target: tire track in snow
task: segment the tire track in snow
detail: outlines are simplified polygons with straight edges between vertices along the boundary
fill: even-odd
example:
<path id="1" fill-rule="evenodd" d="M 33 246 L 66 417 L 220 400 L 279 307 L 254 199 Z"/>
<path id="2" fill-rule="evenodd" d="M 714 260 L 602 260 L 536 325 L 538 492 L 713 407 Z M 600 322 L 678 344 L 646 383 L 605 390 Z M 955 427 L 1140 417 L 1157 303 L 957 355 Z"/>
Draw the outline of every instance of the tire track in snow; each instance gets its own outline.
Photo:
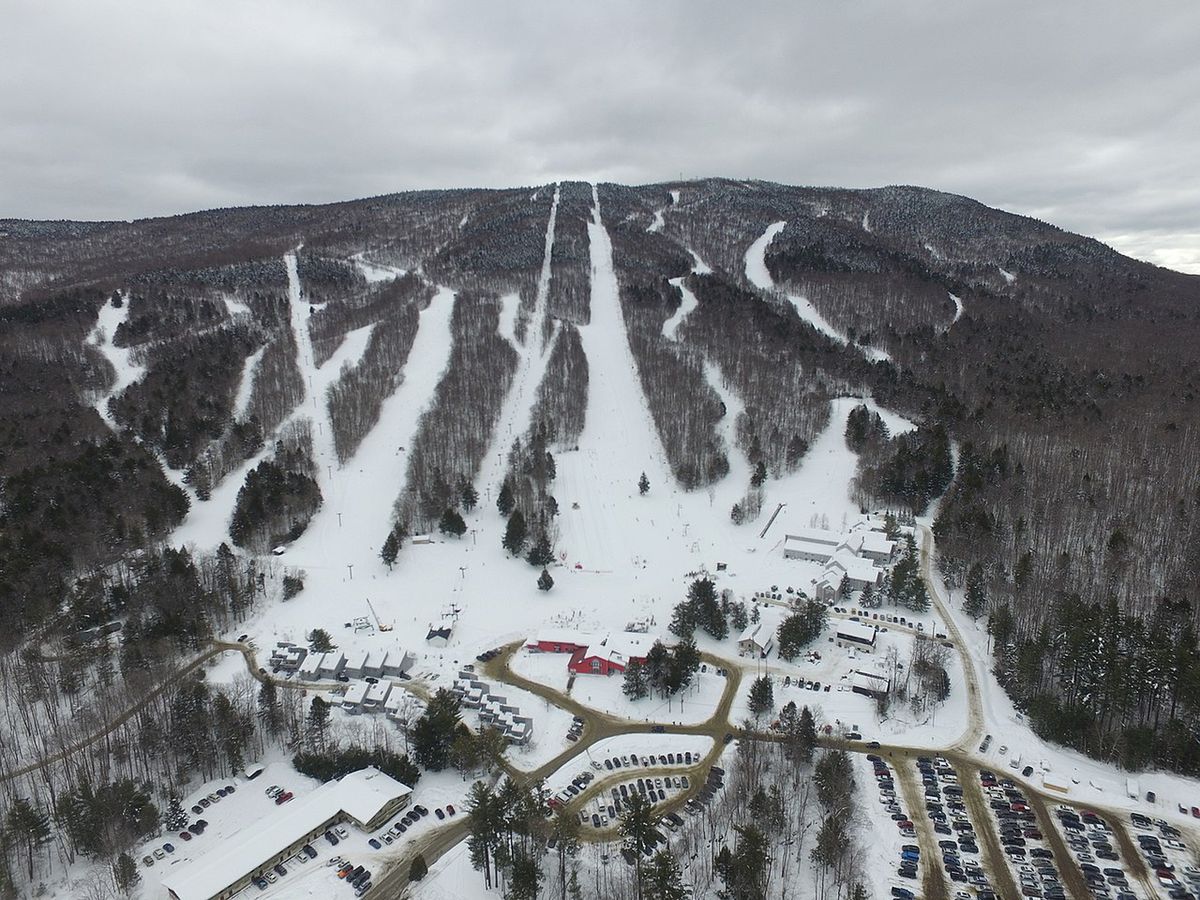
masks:
<path id="1" fill-rule="evenodd" d="M 882 349 L 852 343 L 847 336 L 828 321 L 807 298 L 785 292 L 776 285 L 767 267 L 765 259 L 766 250 L 774 239 L 786 226 L 786 222 L 780 221 L 769 226 L 762 236 L 752 243 L 745 256 L 745 267 L 748 280 L 761 291 L 784 297 L 789 301 L 800 317 L 818 331 L 843 345 L 852 347 L 860 352 L 870 361 L 891 361 L 890 356 Z"/>

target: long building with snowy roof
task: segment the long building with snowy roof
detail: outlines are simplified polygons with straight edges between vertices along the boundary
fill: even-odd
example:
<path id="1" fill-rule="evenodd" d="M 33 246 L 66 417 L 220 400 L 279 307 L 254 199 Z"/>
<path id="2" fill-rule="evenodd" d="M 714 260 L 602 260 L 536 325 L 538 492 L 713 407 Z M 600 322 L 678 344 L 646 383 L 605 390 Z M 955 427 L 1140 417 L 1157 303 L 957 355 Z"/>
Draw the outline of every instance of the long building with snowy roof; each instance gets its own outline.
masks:
<path id="1" fill-rule="evenodd" d="M 392 816 L 407 806 L 412 789 L 375 768 L 368 767 L 323 785 L 312 792 L 272 811 L 265 819 L 246 827 L 214 844 L 206 853 L 167 876 L 162 882 L 171 900 L 226 900 L 250 885 L 264 871 L 296 854 L 304 845 L 316 839 L 333 825 L 348 821 L 369 832 L 376 829 Z"/>

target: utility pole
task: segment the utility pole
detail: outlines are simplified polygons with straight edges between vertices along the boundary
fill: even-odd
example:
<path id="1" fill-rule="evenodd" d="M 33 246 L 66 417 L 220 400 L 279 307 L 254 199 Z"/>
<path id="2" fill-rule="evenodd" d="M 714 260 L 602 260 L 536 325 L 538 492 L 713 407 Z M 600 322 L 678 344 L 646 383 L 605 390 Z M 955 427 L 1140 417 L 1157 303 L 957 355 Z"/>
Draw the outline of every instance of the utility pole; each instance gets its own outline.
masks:
<path id="1" fill-rule="evenodd" d="M 337 515 L 340 529 L 342 526 L 342 513 L 338 511 Z"/>
<path id="2" fill-rule="evenodd" d="M 349 571 L 349 580 L 353 580 L 353 564 L 346 564 Z"/>

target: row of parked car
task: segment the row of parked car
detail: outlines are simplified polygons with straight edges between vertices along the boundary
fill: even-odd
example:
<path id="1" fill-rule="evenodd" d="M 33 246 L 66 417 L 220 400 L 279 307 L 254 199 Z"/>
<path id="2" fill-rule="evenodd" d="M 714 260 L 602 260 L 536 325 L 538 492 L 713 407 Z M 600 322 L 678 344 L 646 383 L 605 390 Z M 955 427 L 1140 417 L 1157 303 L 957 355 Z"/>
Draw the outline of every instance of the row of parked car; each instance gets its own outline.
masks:
<path id="1" fill-rule="evenodd" d="M 220 802 L 222 798 L 234 794 L 236 790 L 233 785 L 227 785 L 218 789 L 204 797 L 201 797 L 191 808 L 191 812 L 196 815 L 202 815 L 206 809 Z"/>
<path id="2" fill-rule="evenodd" d="M 1200 868 L 1191 864 L 1184 865 L 1182 869 L 1177 869 L 1171 858 L 1171 852 L 1187 854 L 1187 847 L 1179 839 L 1180 831 L 1163 820 L 1153 820 L 1134 812 L 1130 818 L 1138 832 L 1135 836 L 1147 865 L 1172 900 L 1189 900 L 1200 893 Z M 1160 834 L 1147 833 L 1156 829 Z"/>
<path id="3" fill-rule="evenodd" d="M 261 891 L 265 891 L 269 886 L 288 874 L 288 870 L 284 863 L 280 862 L 262 872 L 254 877 L 253 884 Z M 306 843 L 291 861 L 295 864 L 306 864 L 317 856 L 316 850 Z"/>
<path id="4" fill-rule="evenodd" d="M 265 794 L 274 800 L 277 805 L 281 805 L 289 801 L 294 798 L 294 794 L 290 791 L 277 785 L 273 785 L 265 789 Z"/>
<path id="5" fill-rule="evenodd" d="M 1095 813 L 1085 810 L 1081 812 L 1070 806 L 1060 805 L 1055 812 L 1068 844 L 1075 856 L 1092 896 L 1101 900 L 1138 900 L 1138 896 L 1130 886 L 1127 872 L 1120 862 L 1120 856 L 1113 844 L 1113 836 L 1109 825 Z"/>
<path id="6" fill-rule="evenodd" d="M 1026 797 L 1010 778 L 1000 778 L 990 770 L 980 770 L 981 786 L 997 823 L 1000 843 L 1009 859 L 1023 897 L 1053 900 L 1065 900 L 1066 894 L 1052 851 L 1045 844 L 1045 838 L 1040 829 L 1036 814 L 1030 807 Z"/>
<path id="7" fill-rule="evenodd" d="M 337 866 L 337 877 L 354 889 L 356 897 L 360 897 L 367 893 L 372 887 L 372 872 L 361 865 L 356 865 L 338 855 L 327 861 L 326 866 Z"/>
<path id="8" fill-rule="evenodd" d="M 896 794 L 894 778 L 890 768 L 878 754 L 868 754 L 867 759 L 872 766 L 879 794 L 879 801 L 897 824 L 902 835 L 915 836 L 915 826 L 904 811 Z M 901 847 L 898 874 L 903 878 L 914 880 L 918 878 L 920 863 L 920 849 L 914 844 L 906 844 Z M 904 900 L 911 900 L 914 892 L 898 887 L 892 889 L 892 896 Z"/>
<path id="9" fill-rule="evenodd" d="M 995 892 L 981 865 L 977 834 L 967 811 L 957 773 L 943 756 L 918 757 L 916 765 L 922 781 L 927 816 L 936 835 L 943 870 L 947 878 L 954 883 L 972 886 L 977 896 L 986 900 L 994 900 Z"/>
<path id="10" fill-rule="evenodd" d="M 390 845 L 417 824 L 419 820 L 429 814 L 429 810 L 420 804 L 414 806 L 389 827 L 380 838 L 373 837 L 368 840 L 369 846 L 377 850 L 382 849 L 383 844 Z M 439 820 L 445 817 L 445 813 L 439 807 L 437 811 Z M 453 806 L 448 806 L 449 810 L 453 810 Z"/>

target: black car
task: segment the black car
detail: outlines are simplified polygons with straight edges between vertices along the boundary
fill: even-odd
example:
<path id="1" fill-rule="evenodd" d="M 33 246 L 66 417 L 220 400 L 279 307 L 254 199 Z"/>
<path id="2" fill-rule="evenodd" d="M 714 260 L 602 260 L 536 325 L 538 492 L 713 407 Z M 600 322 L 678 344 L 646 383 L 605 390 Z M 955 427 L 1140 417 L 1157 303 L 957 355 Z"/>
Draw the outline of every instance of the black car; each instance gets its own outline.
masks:
<path id="1" fill-rule="evenodd" d="M 274 867 L 275 872 L 280 876 L 286 876 L 287 870 L 282 863 L 277 863 Z"/>
<path id="2" fill-rule="evenodd" d="M 339 841 L 338 837 L 330 831 L 326 831 L 323 836 L 330 845 L 337 845 Z"/>

